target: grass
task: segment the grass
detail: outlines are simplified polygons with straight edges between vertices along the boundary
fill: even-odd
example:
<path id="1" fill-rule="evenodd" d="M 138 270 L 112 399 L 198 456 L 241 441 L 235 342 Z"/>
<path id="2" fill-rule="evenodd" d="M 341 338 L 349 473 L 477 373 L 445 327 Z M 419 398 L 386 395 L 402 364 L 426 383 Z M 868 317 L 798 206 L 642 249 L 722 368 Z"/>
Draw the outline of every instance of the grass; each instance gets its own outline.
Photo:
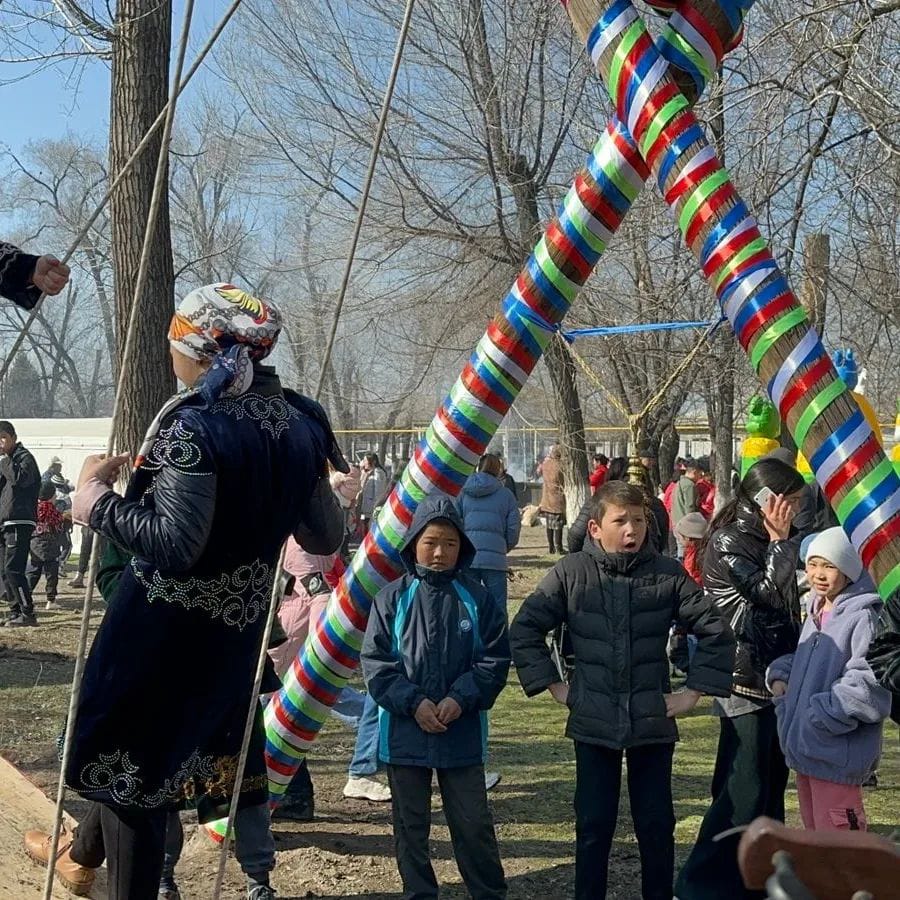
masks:
<path id="1" fill-rule="evenodd" d="M 490 766 L 504 776 L 491 798 L 512 898 L 552 898 L 570 896 L 572 885 L 574 756 L 571 742 L 563 737 L 566 712 L 545 694 L 528 701 L 511 673 L 510 682 L 491 714 Z M 389 807 L 346 800 L 340 795 L 353 745 L 353 733 L 330 721 L 319 740 L 309 764 L 317 790 L 317 820 L 308 824 L 279 823 L 276 830 L 280 860 L 273 880 L 281 896 L 395 898 L 400 885 L 394 868 Z M 64 717 L 78 626 L 78 597 L 64 594 L 62 612 L 39 613 L 41 628 L 0 632 L 0 751 L 49 792 L 56 784 L 55 740 Z M 676 749 L 674 783 L 677 853 L 680 862 L 689 851 L 706 807 L 718 735 L 718 725 L 705 700 L 693 714 L 680 722 L 682 740 Z M 896 726 L 887 723 L 878 790 L 866 790 L 866 806 L 870 827 L 887 835 L 900 825 L 900 760 Z M 624 790 L 611 870 L 610 898 L 638 898 L 639 861 Z M 512 613 L 554 560 L 542 553 L 543 532 L 526 528 L 521 547 L 513 553 L 516 576 L 510 587 Z M 216 859 L 202 843 L 194 840 L 179 871 L 186 898 L 207 897 Z M 464 897 L 442 816 L 437 812 L 432 835 L 435 866 L 448 898 Z M 799 824 L 795 791 L 788 786 L 788 822 Z M 240 880 L 235 865 L 230 862 L 228 885 L 238 891 Z M 78 815 L 77 799 L 71 809 Z M 93 616 L 95 628 L 101 612 Z"/>

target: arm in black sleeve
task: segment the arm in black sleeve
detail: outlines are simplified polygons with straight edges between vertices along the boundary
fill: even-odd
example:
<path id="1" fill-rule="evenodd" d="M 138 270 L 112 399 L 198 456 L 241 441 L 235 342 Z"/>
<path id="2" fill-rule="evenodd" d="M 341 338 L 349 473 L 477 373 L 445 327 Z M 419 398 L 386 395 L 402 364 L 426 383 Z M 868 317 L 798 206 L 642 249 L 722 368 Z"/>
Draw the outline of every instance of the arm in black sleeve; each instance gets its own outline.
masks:
<path id="1" fill-rule="evenodd" d="M 715 605 L 686 573 L 679 580 L 674 619 L 698 638 L 697 649 L 690 664 L 686 687 L 713 696 L 728 697 L 731 692 L 735 659 L 736 643 L 732 629 Z"/>
<path id="2" fill-rule="evenodd" d="M 730 535 L 720 533 L 715 542 L 715 549 L 722 560 L 722 569 L 731 584 L 751 604 L 794 612 L 799 603 L 796 573 L 798 562 L 798 548 L 790 539 L 769 542 L 763 565 L 742 547 L 740 540 Z"/>
<path id="3" fill-rule="evenodd" d="M 11 300 L 17 305 L 27 310 L 33 309 L 41 293 L 30 281 L 39 257 L 28 254 L 11 244 L 0 241 L 0 295 Z"/>
<path id="4" fill-rule="evenodd" d="M 590 501 L 587 501 L 582 507 L 576 519 L 569 528 L 567 538 L 568 552 L 573 553 L 578 552 L 584 549 L 585 542 L 588 536 L 588 524 L 590 517 Z"/>
<path id="5" fill-rule="evenodd" d="M 294 538 L 303 549 L 310 553 L 321 555 L 328 555 L 338 550 L 342 543 L 344 535 L 344 517 L 340 506 L 334 495 L 327 477 L 321 477 L 315 487 L 299 522 L 294 530 Z"/>
<path id="6" fill-rule="evenodd" d="M 217 479 L 213 454 L 202 429 L 194 420 L 176 419 L 168 428 L 160 429 L 160 437 L 147 455 L 146 466 L 158 466 L 152 493 L 153 503 L 147 507 L 136 501 L 124 499 L 110 490 L 98 500 L 91 511 L 89 524 L 92 529 L 115 543 L 125 551 L 165 572 L 177 573 L 187 571 L 198 561 L 206 546 L 212 527 L 216 502 Z M 168 435 L 176 433 L 180 450 L 177 458 L 168 451 Z"/>
<path id="7" fill-rule="evenodd" d="M 566 620 L 567 599 L 559 563 L 542 580 L 535 591 L 524 602 L 510 627 L 510 642 L 517 675 L 527 696 L 535 695 L 561 680 L 559 672 L 553 661 L 546 636 Z"/>

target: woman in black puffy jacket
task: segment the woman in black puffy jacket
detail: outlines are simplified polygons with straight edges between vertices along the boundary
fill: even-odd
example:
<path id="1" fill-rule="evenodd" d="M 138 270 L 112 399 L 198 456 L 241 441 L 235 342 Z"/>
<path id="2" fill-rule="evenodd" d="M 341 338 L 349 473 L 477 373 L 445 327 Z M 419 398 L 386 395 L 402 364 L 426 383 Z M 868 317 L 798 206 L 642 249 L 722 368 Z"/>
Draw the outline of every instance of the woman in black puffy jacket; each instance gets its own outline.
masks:
<path id="1" fill-rule="evenodd" d="M 738 642 L 731 698 L 715 701 L 715 712 L 720 718 L 720 736 L 712 789 L 712 802 L 704 818 L 695 847 L 680 874 L 675 893 L 680 900 L 707 900 L 758 896 L 745 890 L 737 866 L 738 833 L 714 842 L 717 835 L 762 815 L 784 820 L 784 795 L 788 771 L 778 740 L 774 709 L 765 682 L 765 670 L 777 656 L 794 651 L 799 635 L 798 548 L 792 540 L 792 523 L 806 483 L 794 468 L 776 459 L 764 459 L 755 464 L 741 481 L 735 497 L 712 521 L 706 544 L 701 546 L 704 590 L 731 625 Z"/>

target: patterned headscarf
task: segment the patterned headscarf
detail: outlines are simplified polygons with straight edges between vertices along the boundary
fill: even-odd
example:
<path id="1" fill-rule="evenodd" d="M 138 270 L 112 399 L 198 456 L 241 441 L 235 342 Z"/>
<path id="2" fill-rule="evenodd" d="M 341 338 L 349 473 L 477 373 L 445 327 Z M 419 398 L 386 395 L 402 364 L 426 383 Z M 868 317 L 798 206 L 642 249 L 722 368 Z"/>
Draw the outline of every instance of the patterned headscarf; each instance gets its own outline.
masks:
<path id="1" fill-rule="evenodd" d="M 172 347 L 190 358 L 209 361 L 211 365 L 197 386 L 210 403 L 222 396 L 238 396 L 248 391 L 253 379 L 253 363 L 264 359 L 272 351 L 282 326 L 281 314 L 271 302 L 261 300 L 230 284 L 218 283 L 198 288 L 187 294 L 178 306 L 171 322 L 168 337 Z"/>

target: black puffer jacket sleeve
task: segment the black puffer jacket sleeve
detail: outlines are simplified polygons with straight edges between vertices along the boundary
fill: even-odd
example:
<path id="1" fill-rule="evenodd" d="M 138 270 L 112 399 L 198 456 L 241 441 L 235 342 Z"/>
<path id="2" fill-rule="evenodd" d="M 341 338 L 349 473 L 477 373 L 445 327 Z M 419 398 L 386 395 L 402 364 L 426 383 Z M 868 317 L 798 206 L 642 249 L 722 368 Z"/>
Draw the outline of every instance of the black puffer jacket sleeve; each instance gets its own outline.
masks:
<path id="1" fill-rule="evenodd" d="M 217 479 L 214 458 L 207 439 L 196 422 L 185 423 L 176 416 L 167 429 L 160 429 L 161 437 L 149 452 L 145 464 L 149 470 L 156 469 L 149 503 L 123 498 L 112 492 L 106 493 L 91 510 L 90 527 L 142 561 L 152 564 L 164 572 L 179 573 L 191 569 L 201 557 L 211 533 L 216 502 Z M 171 452 L 169 442 L 161 436 L 167 432 L 174 435 Z"/>
<path id="2" fill-rule="evenodd" d="M 338 550 L 342 543 L 344 535 L 344 516 L 340 506 L 334 495 L 327 477 L 321 477 L 317 483 L 299 522 L 294 531 L 294 537 L 303 549 L 310 553 L 320 555 L 328 555 Z"/>
<path id="3" fill-rule="evenodd" d="M 768 545 L 763 566 L 739 536 L 724 530 L 718 533 L 714 539 L 714 549 L 721 562 L 720 570 L 741 596 L 751 604 L 780 610 L 793 611 L 798 603 L 796 573 L 798 562 L 798 548 L 791 540 L 773 541 Z"/>
<path id="4" fill-rule="evenodd" d="M 565 621 L 567 616 L 567 600 L 560 567 L 558 564 L 542 579 L 537 588 L 524 602 L 510 627 L 510 642 L 517 675 L 527 696 L 534 696 L 560 680 L 560 674 L 553 661 L 547 641 L 547 635 Z"/>
<path id="5" fill-rule="evenodd" d="M 697 649 L 690 664 L 686 687 L 713 696 L 728 697 L 731 692 L 736 650 L 736 641 L 731 627 L 714 604 L 687 574 L 679 583 L 676 608 L 673 612 L 673 619 L 698 638 Z"/>
<path id="6" fill-rule="evenodd" d="M 38 257 L 24 252 L 10 243 L 0 241 L 0 295 L 11 300 L 17 305 L 28 310 L 34 307 L 41 293 L 37 287 L 30 283 L 30 279 L 34 271 Z"/>

